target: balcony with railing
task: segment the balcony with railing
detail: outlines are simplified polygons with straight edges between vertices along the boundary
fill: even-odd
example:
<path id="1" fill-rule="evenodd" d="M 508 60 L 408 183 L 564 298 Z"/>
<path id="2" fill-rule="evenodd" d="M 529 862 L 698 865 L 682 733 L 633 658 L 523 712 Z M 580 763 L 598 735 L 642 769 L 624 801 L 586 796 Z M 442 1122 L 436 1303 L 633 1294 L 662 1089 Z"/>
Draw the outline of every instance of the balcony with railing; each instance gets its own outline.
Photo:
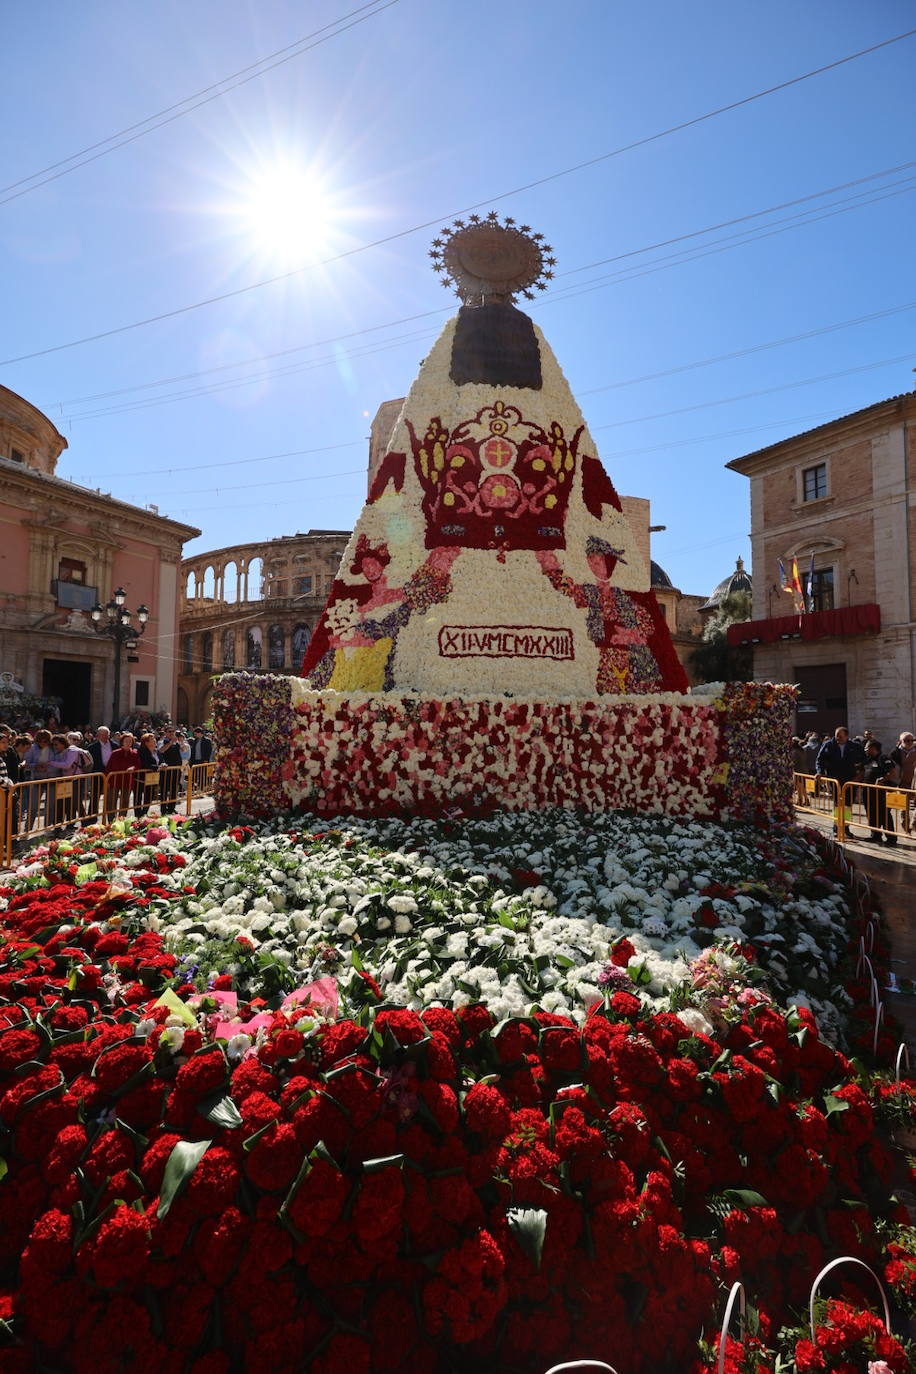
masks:
<path id="1" fill-rule="evenodd" d="M 728 644 L 732 647 L 762 644 L 772 644 L 789 640 L 811 641 L 829 638 L 840 638 L 880 633 L 881 627 L 881 607 L 876 604 L 864 604 L 736 623 L 727 628 Z"/>

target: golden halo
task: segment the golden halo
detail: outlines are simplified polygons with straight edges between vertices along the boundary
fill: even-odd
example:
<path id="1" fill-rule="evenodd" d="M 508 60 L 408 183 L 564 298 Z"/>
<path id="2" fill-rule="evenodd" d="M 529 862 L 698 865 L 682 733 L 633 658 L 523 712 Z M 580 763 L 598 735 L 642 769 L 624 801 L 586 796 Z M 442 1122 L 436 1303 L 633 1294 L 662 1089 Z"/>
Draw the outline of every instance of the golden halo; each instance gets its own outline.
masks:
<path id="1" fill-rule="evenodd" d="M 532 232 L 528 225 L 519 226 L 508 216 L 503 222 L 494 211 L 486 217 L 471 215 L 468 221 L 457 220 L 434 240 L 429 256 L 444 285 L 452 285 L 463 302 L 479 304 L 489 301 L 510 303 L 519 292 L 529 299 L 553 277 L 552 269 L 556 261 L 542 234 Z"/>

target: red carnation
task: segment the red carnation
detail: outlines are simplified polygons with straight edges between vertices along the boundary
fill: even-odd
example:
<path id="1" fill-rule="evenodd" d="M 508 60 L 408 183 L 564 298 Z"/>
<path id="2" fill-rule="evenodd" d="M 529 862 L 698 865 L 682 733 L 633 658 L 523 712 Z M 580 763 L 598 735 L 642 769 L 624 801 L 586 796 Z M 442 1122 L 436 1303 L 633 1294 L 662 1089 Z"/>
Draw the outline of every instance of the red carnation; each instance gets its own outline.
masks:
<path id="1" fill-rule="evenodd" d="M 376 1014 L 375 1027 L 382 1034 L 387 1027 L 400 1045 L 407 1045 L 416 1043 L 425 1038 L 428 1032 L 423 1022 L 415 1012 L 404 1009 L 383 1009 Z"/>
<path id="2" fill-rule="evenodd" d="M 461 1041 L 461 1028 L 454 1013 L 446 1007 L 428 1007 L 421 1014 L 421 1018 L 430 1031 L 440 1032 L 446 1039 L 452 1048 L 457 1048 Z"/>
<path id="3" fill-rule="evenodd" d="M 339 1333 L 334 1335 L 329 1343 L 311 1365 L 311 1374 L 368 1374 L 370 1367 L 370 1348 L 366 1341 L 356 1336 L 343 1333 Z"/>
<path id="4" fill-rule="evenodd" d="M 72 1219 L 57 1209 L 44 1213 L 36 1222 L 31 1231 L 22 1262 L 24 1277 L 42 1278 L 47 1274 L 63 1274 L 71 1263 Z"/>
<path id="5" fill-rule="evenodd" d="M 491 1028 L 495 1023 L 495 1019 L 491 1012 L 482 1004 L 476 1003 L 459 1008 L 456 1013 L 457 1018 L 460 1024 L 466 1042 L 474 1041 L 482 1032 Z"/>
<path id="6" fill-rule="evenodd" d="M 29 1029 L 20 1030 L 7 1030 L 0 1038 L 0 1073 L 9 1074 L 19 1066 L 36 1057 L 43 1043 L 37 1033 Z"/>
<path id="7" fill-rule="evenodd" d="M 636 952 L 634 945 L 626 938 L 620 938 L 613 946 L 611 952 L 611 963 L 619 967 L 626 968 L 631 958 L 633 958 Z"/>
<path id="8" fill-rule="evenodd" d="M 320 1043 L 321 1063 L 324 1068 L 330 1068 L 351 1056 L 365 1042 L 367 1034 L 366 1028 L 348 1020 L 343 1020 L 327 1027 L 322 1036 Z"/>
<path id="9" fill-rule="evenodd" d="M 468 1126 L 488 1139 L 501 1141 L 509 1131 L 511 1123 L 511 1114 L 503 1097 L 495 1087 L 487 1084 L 475 1084 L 467 1093 L 464 1100 L 464 1110 Z"/>
<path id="10" fill-rule="evenodd" d="M 240 1178 L 239 1168 L 229 1151 L 221 1147 L 211 1146 L 199 1161 L 189 1179 L 185 1196 L 197 1216 L 218 1212 L 235 1201 Z"/>
<path id="11" fill-rule="evenodd" d="M 205 1054 L 197 1055 L 179 1068 L 176 1078 L 176 1087 L 183 1094 L 195 1099 L 208 1096 L 225 1086 L 227 1067 L 225 1058 L 221 1049 L 216 1048 Z"/>
<path id="12" fill-rule="evenodd" d="M 247 1156 L 246 1169 L 248 1176 L 255 1185 L 266 1192 L 286 1189 L 295 1177 L 303 1158 L 303 1151 L 297 1140 L 295 1128 L 292 1124 L 278 1122 L 259 1138 Z"/>
<path id="13" fill-rule="evenodd" d="M 70 1175 L 86 1147 L 87 1135 L 83 1126 L 77 1124 L 67 1126 L 60 1132 L 43 1164 L 44 1177 L 52 1184 L 61 1183 Z"/>
<path id="14" fill-rule="evenodd" d="M 116 1208 L 115 1212 L 104 1222 L 90 1242 L 79 1251 L 78 1261 L 88 1262 L 96 1282 L 103 1287 L 114 1287 L 125 1282 L 133 1286 L 141 1285 L 149 1253 L 150 1229 L 146 1216 L 124 1205 Z"/>
<path id="15" fill-rule="evenodd" d="M 193 1241 L 193 1253 L 203 1273 L 206 1282 L 216 1287 L 222 1286 L 232 1276 L 243 1253 L 252 1228 L 251 1222 L 235 1207 L 229 1207 L 218 1217 L 203 1219 Z"/>
<path id="16" fill-rule="evenodd" d="M 610 1006 L 616 1015 L 623 1018 L 634 1018 L 639 1015 L 641 1004 L 638 997 L 624 991 L 618 991 L 612 995 Z"/>
<path id="17" fill-rule="evenodd" d="M 151 1061 L 151 1056 L 146 1044 L 126 1043 L 107 1050 L 96 1059 L 94 1075 L 99 1087 L 109 1095 L 114 1094 L 147 1064 Z"/>

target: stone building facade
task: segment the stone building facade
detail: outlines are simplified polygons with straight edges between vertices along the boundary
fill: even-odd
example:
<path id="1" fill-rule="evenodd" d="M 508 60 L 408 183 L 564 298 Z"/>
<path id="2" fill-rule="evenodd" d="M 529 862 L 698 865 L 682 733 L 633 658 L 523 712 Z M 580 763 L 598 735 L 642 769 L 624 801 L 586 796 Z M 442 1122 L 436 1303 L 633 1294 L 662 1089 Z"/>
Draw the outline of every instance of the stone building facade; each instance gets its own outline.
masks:
<path id="1" fill-rule="evenodd" d="M 753 643 L 755 678 L 799 684 L 797 731 L 813 728 L 825 732 L 846 723 L 854 733 L 870 727 L 889 748 L 903 728 L 913 729 L 916 694 L 916 558 L 916 494 L 911 475 L 916 469 L 916 394 L 908 393 L 878 403 L 730 462 L 727 467 L 750 478 L 754 621 L 730 629 L 731 642 Z M 807 603 L 804 615 L 796 613 L 791 599 L 780 589 L 779 559 L 790 575 L 794 558 Z M 810 599 L 807 583 L 814 564 Z"/>
<path id="2" fill-rule="evenodd" d="M 201 533 L 194 528 L 56 477 L 56 465 L 68 442 L 35 406 L 6 388 L 0 386 L 0 669 L 24 694 L 59 700 L 62 722 L 76 727 L 111 720 L 116 650 L 111 639 L 96 633 L 88 613 L 96 602 L 107 603 L 117 587 L 124 587 L 128 609 L 144 604 L 151 610 L 148 626 L 131 661 L 122 660 L 119 714 L 130 715 L 137 711 L 174 712 L 176 703 L 179 566 L 183 543 Z"/>
<path id="3" fill-rule="evenodd" d="M 210 715 L 210 699 L 214 677 L 230 669 L 292 673 L 299 671 L 309 639 L 326 601 L 349 536 L 346 530 L 314 530 L 255 543 L 238 545 L 200 554 L 183 562 L 179 646 L 178 721 L 189 724 L 202 723 Z"/>

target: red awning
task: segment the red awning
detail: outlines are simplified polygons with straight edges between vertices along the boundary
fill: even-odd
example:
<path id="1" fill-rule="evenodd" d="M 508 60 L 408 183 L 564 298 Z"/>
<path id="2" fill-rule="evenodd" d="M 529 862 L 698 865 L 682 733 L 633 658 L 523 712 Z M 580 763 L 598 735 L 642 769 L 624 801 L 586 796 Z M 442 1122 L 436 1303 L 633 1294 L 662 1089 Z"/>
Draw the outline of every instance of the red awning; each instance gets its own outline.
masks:
<path id="1" fill-rule="evenodd" d="M 881 629 L 880 605 L 868 604 L 788 616 L 732 624 L 727 631 L 728 644 L 733 647 L 749 644 L 772 643 L 787 639 L 811 640 L 876 633 Z"/>

